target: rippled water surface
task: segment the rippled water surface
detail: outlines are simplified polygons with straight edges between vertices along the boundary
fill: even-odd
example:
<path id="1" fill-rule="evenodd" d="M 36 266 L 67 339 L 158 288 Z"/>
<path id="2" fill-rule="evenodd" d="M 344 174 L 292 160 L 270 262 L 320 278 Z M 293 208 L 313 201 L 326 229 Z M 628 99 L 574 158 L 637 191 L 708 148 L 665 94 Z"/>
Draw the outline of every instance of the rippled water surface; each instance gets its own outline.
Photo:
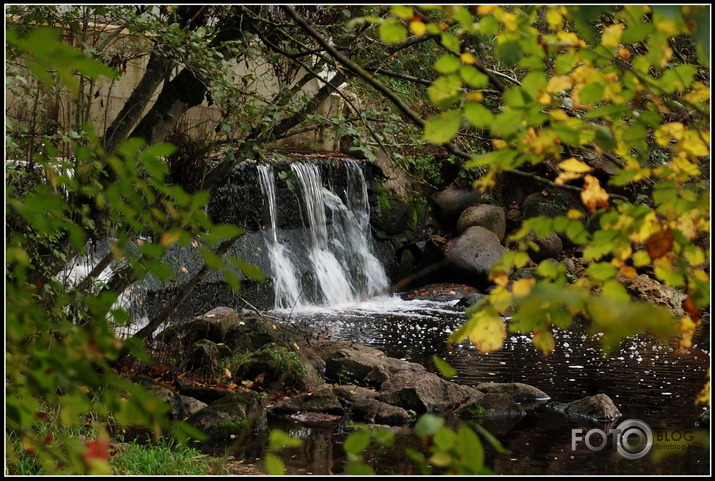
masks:
<path id="1" fill-rule="evenodd" d="M 446 337 L 465 320 L 464 312 L 452 304 L 384 298 L 362 304 L 289 312 L 274 312 L 289 324 L 339 340 L 348 340 L 380 349 L 390 356 L 420 363 L 431 369 L 433 354 L 445 359 L 459 372 L 454 381 L 473 386 L 486 381 L 528 383 L 548 393 L 554 401 L 567 402 L 599 393 L 609 395 L 624 416 L 610 425 L 596 424 L 565 417 L 540 406 L 527 411 L 526 417 L 504 421 L 488 421 L 483 423 L 511 453 L 506 455 L 490 454 L 487 464 L 498 474 L 707 474 L 711 471 L 709 447 L 687 441 L 692 437 L 709 439 L 709 431 L 694 428 L 694 421 L 704 409 L 693 402 L 706 382 L 710 359 L 709 352 L 697 345 L 685 353 L 677 353 L 670 347 L 642 338 L 625 341 L 619 350 L 604 356 L 599 347 L 599 336 L 580 332 L 556 332 L 556 351 L 547 358 L 539 354 L 528 336 L 510 333 L 501 351 L 481 355 L 468 343 L 448 348 Z M 281 426 L 304 439 L 303 447 L 282 453 L 289 474 L 336 474 L 344 472 L 345 459 L 340 444 L 344 437 L 344 430 L 318 430 L 296 426 Z M 644 421 L 653 432 L 656 449 L 640 459 L 627 459 L 617 453 L 612 437 L 601 451 L 594 451 L 578 440 L 573 447 L 572 429 L 581 429 L 584 434 L 595 428 L 606 430 L 631 419 Z M 373 452 L 370 462 L 379 474 L 409 474 L 417 471 L 404 453 L 404 447 L 414 446 L 414 439 L 405 434 L 392 449 Z M 667 457 L 658 463 L 651 455 L 656 452 Z M 591 444 L 598 445 L 600 439 L 595 432 Z M 245 451 L 240 454 L 250 458 L 251 454 Z"/>

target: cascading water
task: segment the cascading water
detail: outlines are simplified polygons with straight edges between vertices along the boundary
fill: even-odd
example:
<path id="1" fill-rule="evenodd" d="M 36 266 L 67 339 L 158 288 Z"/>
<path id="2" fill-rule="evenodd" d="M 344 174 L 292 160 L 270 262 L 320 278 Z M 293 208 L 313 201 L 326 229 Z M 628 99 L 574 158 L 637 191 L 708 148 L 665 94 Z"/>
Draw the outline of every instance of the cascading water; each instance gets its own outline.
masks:
<path id="1" fill-rule="evenodd" d="M 372 252 L 369 222 L 369 209 L 366 183 L 358 163 L 347 160 L 340 164 L 345 167 L 347 174 L 347 187 L 344 193 L 345 201 L 338 195 L 324 186 L 318 165 L 310 163 L 297 162 L 290 165 L 298 185 L 301 213 L 307 228 L 306 250 L 308 275 L 301 277 L 296 269 L 301 252 L 292 251 L 278 239 L 276 224 L 276 213 L 275 181 L 271 167 L 263 164 L 258 166 L 262 189 L 267 201 L 270 220 L 270 228 L 267 237 L 274 282 L 276 309 L 291 309 L 312 305 L 324 305 L 333 306 L 353 303 L 386 289 L 389 283 L 382 265 Z M 291 255 L 296 257 L 295 262 L 291 261 Z"/>

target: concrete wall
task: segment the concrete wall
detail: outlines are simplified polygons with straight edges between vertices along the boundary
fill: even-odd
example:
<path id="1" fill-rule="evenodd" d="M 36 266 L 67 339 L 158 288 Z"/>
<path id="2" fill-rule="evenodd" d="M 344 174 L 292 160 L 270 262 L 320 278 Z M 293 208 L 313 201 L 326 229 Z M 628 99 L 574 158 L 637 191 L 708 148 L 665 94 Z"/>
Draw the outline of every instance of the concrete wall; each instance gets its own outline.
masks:
<path id="1" fill-rule="evenodd" d="M 120 78 L 113 80 L 103 80 L 95 84 L 83 86 L 83 98 L 89 102 L 88 109 L 79 111 L 71 93 L 65 90 L 58 95 L 30 85 L 31 94 L 17 98 L 6 84 L 6 116 L 13 126 L 7 130 L 16 134 L 28 144 L 32 142 L 41 143 L 43 135 L 54 135 L 69 132 L 73 126 L 89 120 L 100 137 L 113 121 L 145 72 L 148 54 L 125 62 Z M 216 133 L 215 129 L 223 114 L 217 105 L 209 105 L 205 102 L 187 111 L 179 121 L 178 128 L 193 138 L 224 140 L 228 137 L 240 139 L 240 132 Z M 276 147 L 317 151 L 334 151 L 338 149 L 339 141 L 333 132 L 321 129 L 300 134 L 275 142 Z M 249 72 L 255 75 L 249 87 L 269 99 L 277 88 L 278 82 L 268 65 L 250 64 L 244 61 L 236 64 L 234 74 L 238 80 Z M 144 38 L 127 34 L 119 34 L 107 49 L 110 56 L 114 54 L 126 58 L 147 50 L 148 41 Z M 338 114 L 342 106 L 341 98 L 333 93 L 320 107 L 317 113 L 330 116 Z M 323 84 L 313 78 L 302 90 L 308 94 L 316 92 Z M 151 108 L 161 90 L 160 85 L 145 112 Z M 36 106 L 33 97 L 36 93 L 39 101 Z M 178 67 L 171 75 L 178 72 Z"/>

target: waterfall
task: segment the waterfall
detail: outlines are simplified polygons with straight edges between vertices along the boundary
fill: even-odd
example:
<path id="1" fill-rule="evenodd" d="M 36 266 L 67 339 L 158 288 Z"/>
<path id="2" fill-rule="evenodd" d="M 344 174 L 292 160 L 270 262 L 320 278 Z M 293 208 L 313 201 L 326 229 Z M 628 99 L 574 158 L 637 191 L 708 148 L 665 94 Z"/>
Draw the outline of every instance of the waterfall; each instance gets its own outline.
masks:
<path id="1" fill-rule="evenodd" d="M 258 164 L 259 179 L 264 196 L 267 200 L 270 222 L 267 241 L 271 265 L 274 275 L 275 309 L 288 309 L 299 306 L 300 286 L 296 270 L 290 258 L 290 252 L 284 244 L 277 242 L 275 181 L 273 171 L 270 165 Z"/>
<path id="2" fill-rule="evenodd" d="M 276 219 L 277 211 L 274 175 L 269 165 L 258 165 L 262 190 L 267 202 L 270 221 L 266 237 L 274 283 L 276 309 L 290 309 L 314 304 L 327 305 L 338 305 L 357 302 L 387 288 L 389 284 L 384 268 L 373 253 L 369 222 L 369 208 L 366 182 L 358 163 L 348 160 L 340 163 L 346 172 L 346 189 L 342 192 L 343 198 L 323 184 L 318 164 L 299 162 L 290 164 L 297 184 L 300 201 L 300 213 L 305 226 L 305 240 L 304 245 L 292 250 L 279 239 Z M 308 271 L 301 274 L 299 266 Z"/>

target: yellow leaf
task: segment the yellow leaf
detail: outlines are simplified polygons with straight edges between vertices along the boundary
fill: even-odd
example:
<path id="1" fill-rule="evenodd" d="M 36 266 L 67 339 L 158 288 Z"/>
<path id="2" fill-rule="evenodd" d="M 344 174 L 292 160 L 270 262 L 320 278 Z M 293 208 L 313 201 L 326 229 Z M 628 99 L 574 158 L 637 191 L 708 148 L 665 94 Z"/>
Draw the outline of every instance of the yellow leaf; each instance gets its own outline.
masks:
<path id="1" fill-rule="evenodd" d="M 569 119 L 569 115 L 563 110 L 561 109 L 557 109 L 549 113 L 554 120 L 561 121 L 566 121 Z"/>
<path id="2" fill-rule="evenodd" d="M 584 185 L 583 190 L 581 193 L 581 198 L 583 203 L 591 213 L 594 213 L 598 207 L 603 207 L 607 206 L 609 197 L 607 192 L 600 186 L 600 183 L 596 177 L 587 174 L 584 178 Z"/>
<path id="3" fill-rule="evenodd" d="M 468 91 L 466 97 L 468 101 L 478 102 L 481 102 L 484 98 L 484 96 L 482 92 L 476 91 Z"/>
<path id="4" fill-rule="evenodd" d="M 494 275 L 491 280 L 495 285 L 503 287 L 506 287 L 508 283 L 509 279 L 508 275 L 507 274 L 503 272 L 499 272 Z"/>
<path id="5" fill-rule="evenodd" d="M 549 81 L 547 85 L 546 91 L 550 93 L 557 93 L 561 91 L 565 91 L 569 90 L 572 86 L 573 82 L 571 78 L 567 76 L 553 76 Z"/>
<path id="6" fill-rule="evenodd" d="M 650 264 L 651 262 L 650 256 L 648 255 L 646 251 L 637 251 L 633 256 L 633 262 L 636 267 L 640 267 L 645 266 Z"/>
<path id="7" fill-rule="evenodd" d="M 607 47 L 617 47 L 620 43 L 621 36 L 623 32 L 625 26 L 619 23 L 610 26 L 605 29 L 602 38 L 602 44 Z"/>
<path id="8" fill-rule="evenodd" d="M 632 267 L 630 266 L 625 265 L 620 268 L 620 274 L 624 277 L 628 279 L 634 279 L 638 277 L 637 271 Z"/>
<path id="9" fill-rule="evenodd" d="M 555 181 L 558 185 L 582 177 L 582 174 L 593 170 L 590 166 L 574 158 L 570 158 L 558 164 L 558 167 L 564 172 L 561 172 Z"/>
<path id="10" fill-rule="evenodd" d="M 545 356 L 550 354 L 554 350 L 555 346 L 555 341 L 553 335 L 549 329 L 543 330 L 536 329 L 533 333 L 533 343 L 536 348 Z"/>
<path id="11" fill-rule="evenodd" d="M 563 23 L 563 17 L 560 12 L 555 9 L 550 7 L 547 11 L 546 16 L 548 22 L 552 29 L 557 30 L 561 30 Z"/>
<path id="12" fill-rule="evenodd" d="M 423 22 L 419 21 L 413 21 L 409 23 L 409 28 L 412 33 L 417 36 L 421 36 L 426 33 L 427 28 L 425 24 Z"/>
<path id="13" fill-rule="evenodd" d="M 492 145 L 496 150 L 500 150 L 506 148 L 507 144 L 504 140 L 500 139 L 492 139 L 491 141 Z"/>
<path id="14" fill-rule="evenodd" d="M 161 236 L 160 245 L 164 247 L 168 247 L 175 243 L 179 239 L 181 232 L 179 230 L 166 232 Z"/>
<path id="15" fill-rule="evenodd" d="M 566 214 L 566 216 L 570 219 L 575 220 L 579 219 L 583 217 L 583 213 L 575 209 L 569 209 Z"/>
<path id="16" fill-rule="evenodd" d="M 700 392 L 695 402 L 697 404 L 705 404 L 710 405 L 710 369 L 708 369 L 708 381 Z"/>
<path id="17" fill-rule="evenodd" d="M 559 163 L 557 166 L 562 170 L 578 173 L 584 173 L 589 172 L 593 170 L 590 166 L 583 162 L 572 157 Z"/>
<path id="18" fill-rule="evenodd" d="M 552 99 L 551 95 L 546 92 L 542 92 L 538 97 L 537 101 L 541 104 L 544 105 L 548 105 L 550 104 Z"/>
<path id="19" fill-rule="evenodd" d="M 681 332 L 681 337 L 678 342 L 679 344 L 679 349 L 681 352 L 691 347 L 692 347 L 692 338 L 695 332 L 696 327 L 696 323 L 688 316 L 684 316 L 680 321 L 679 328 L 680 334 Z"/>
<path id="20" fill-rule="evenodd" d="M 701 133 L 693 130 L 688 130 L 684 132 L 682 141 L 677 144 L 675 148 L 676 151 L 684 151 L 691 155 L 698 157 L 705 157 L 710 155 L 709 142 L 709 136 L 705 135 L 708 133 L 703 133 L 705 140 L 701 137 Z"/>
<path id="21" fill-rule="evenodd" d="M 512 287 L 512 292 L 515 298 L 520 298 L 528 296 L 536 282 L 536 279 L 532 278 L 526 278 L 515 281 Z"/>
<path id="22" fill-rule="evenodd" d="M 479 5 L 477 8 L 477 14 L 483 16 L 487 15 L 498 9 L 500 9 L 500 5 Z"/>
<path id="23" fill-rule="evenodd" d="M 671 20 L 661 20 L 656 22 L 655 23 L 656 29 L 668 36 L 673 36 L 678 34 L 679 32 L 675 21 Z"/>
<path id="24" fill-rule="evenodd" d="M 470 53 L 469 52 L 465 52 L 460 55 L 460 58 L 462 62 L 466 64 L 473 65 L 477 63 L 477 59 Z"/>
<path id="25" fill-rule="evenodd" d="M 684 100 L 690 103 L 694 104 L 706 101 L 710 99 L 710 88 L 701 82 L 695 82 L 693 86 L 691 91 L 683 95 Z"/>
<path id="26" fill-rule="evenodd" d="M 469 330 L 468 337 L 478 350 L 483 353 L 494 351 L 502 347 L 506 334 L 506 328 L 502 318 L 489 310 L 482 310 L 475 314 L 472 319 L 473 323 Z"/>
<path id="27" fill-rule="evenodd" d="M 618 55 L 621 59 L 626 61 L 630 60 L 630 59 L 632 55 L 630 51 L 627 48 L 621 47 L 618 50 Z"/>

